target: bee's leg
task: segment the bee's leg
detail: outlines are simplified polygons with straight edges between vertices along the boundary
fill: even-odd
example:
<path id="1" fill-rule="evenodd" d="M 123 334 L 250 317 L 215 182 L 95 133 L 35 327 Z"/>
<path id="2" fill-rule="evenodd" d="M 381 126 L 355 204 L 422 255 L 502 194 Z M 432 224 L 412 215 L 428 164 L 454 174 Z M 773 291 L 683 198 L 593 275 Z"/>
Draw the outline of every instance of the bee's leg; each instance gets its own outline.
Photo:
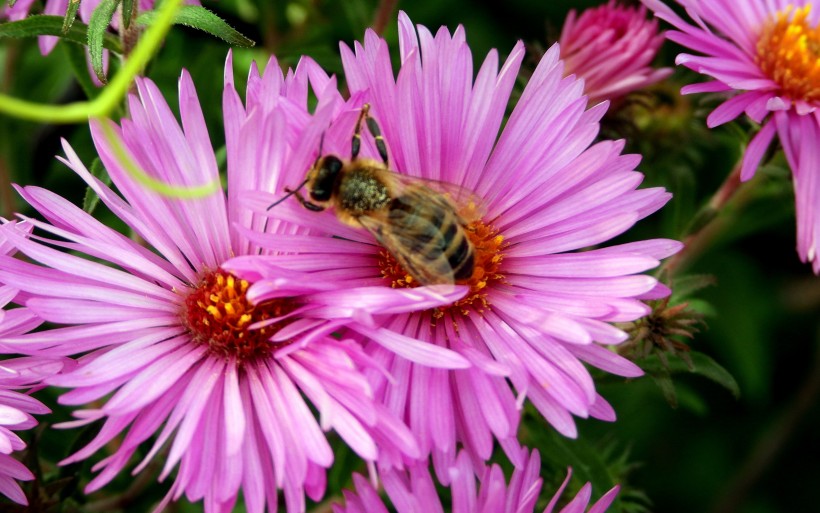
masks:
<path id="1" fill-rule="evenodd" d="M 325 208 L 319 205 L 312 203 L 304 198 L 298 190 L 291 190 L 286 187 L 285 192 L 289 194 L 293 194 L 295 196 L 302 206 L 309 210 L 316 212 L 320 212 L 325 210 Z"/>
<path id="2" fill-rule="evenodd" d="M 385 143 L 378 124 L 377 123 L 374 118 L 370 117 L 368 112 L 366 115 L 366 124 L 371 134 L 373 135 L 377 150 L 381 158 L 386 166 L 388 163 L 388 155 Z"/>
<path id="3" fill-rule="evenodd" d="M 370 108 L 370 104 L 364 104 L 361 109 L 360 114 L 357 120 L 351 144 L 351 160 L 356 160 L 360 151 L 361 143 L 361 134 L 362 122 L 368 114 Z"/>
<path id="4" fill-rule="evenodd" d="M 360 150 L 361 144 L 361 138 L 362 122 L 365 121 L 368 129 L 374 138 L 378 153 L 385 165 L 388 163 L 388 156 L 386 146 L 378 124 L 369 114 L 370 108 L 370 104 L 363 104 L 355 129 L 352 142 L 352 160 L 356 160 Z"/>

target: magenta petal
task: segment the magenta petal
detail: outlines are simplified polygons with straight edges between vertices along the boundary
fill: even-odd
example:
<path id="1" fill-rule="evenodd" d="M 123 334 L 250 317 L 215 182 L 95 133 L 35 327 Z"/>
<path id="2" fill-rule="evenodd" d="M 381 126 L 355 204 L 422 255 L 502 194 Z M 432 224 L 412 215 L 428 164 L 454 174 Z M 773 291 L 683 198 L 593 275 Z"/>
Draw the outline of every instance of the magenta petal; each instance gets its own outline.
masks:
<path id="1" fill-rule="evenodd" d="M 711 129 L 734 119 L 742 113 L 756 99 L 756 95 L 752 94 L 740 94 L 726 101 L 709 114 L 707 120 L 707 124 Z"/>
<path id="2" fill-rule="evenodd" d="M 588 511 L 587 513 L 604 513 L 609 507 L 615 499 L 620 490 L 620 486 L 616 485 L 599 499 Z"/>
<path id="3" fill-rule="evenodd" d="M 472 366 L 469 361 L 457 353 L 434 344 L 420 341 L 383 328 L 374 329 L 355 324 L 352 329 L 370 338 L 384 347 L 407 359 L 420 364 L 436 368 L 463 369 Z"/>
<path id="4" fill-rule="evenodd" d="M 758 133 L 752 139 L 743 157 L 741 172 L 740 177 L 742 181 L 749 180 L 754 174 L 758 167 L 763 156 L 773 140 L 776 130 L 776 124 L 772 118 L 763 125 Z"/>

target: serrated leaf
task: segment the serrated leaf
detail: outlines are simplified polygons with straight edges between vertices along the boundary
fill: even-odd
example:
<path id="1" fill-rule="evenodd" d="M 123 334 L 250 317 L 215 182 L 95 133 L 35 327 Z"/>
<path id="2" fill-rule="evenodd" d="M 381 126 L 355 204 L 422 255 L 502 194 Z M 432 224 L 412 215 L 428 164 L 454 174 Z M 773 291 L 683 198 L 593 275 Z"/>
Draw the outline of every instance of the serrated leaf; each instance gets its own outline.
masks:
<path id="1" fill-rule="evenodd" d="M 66 12 L 64 16 L 62 30 L 63 34 L 67 33 L 70 29 L 74 22 L 80 5 L 80 0 L 70 0 L 68 4 Z"/>
<path id="2" fill-rule="evenodd" d="M 83 203 L 83 210 L 91 215 L 101 200 L 97 194 L 91 187 L 87 187 L 86 190 Z M 109 175 L 101 162 L 100 158 L 95 158 L 91 166 L 90 171 L 93 176 L 99 179 L 107 185 L 111 185 L 111 180 Z"/>
<path id="3" fill-rule="evenodd" d="M 88 27 L 88 45 L 92 67 L 99 80 L 103 83 L 108 82 L 103 67 L 103 40 L 120 0 L 102 0 L 92 13 Z"/>
<path id="4" fill-rule="evenodd" d="M 52 35 L 76 43 L 86 45 L 88 40 L 88 26 L 80 22 L 73 23 L 68 32 L 64 33 L 62 29 L 64 20 L 63 16 L 43 15 L 33 15 L 22 20 L 0 24 L 0 38 L 8 37 L 13 38 L 34 37 L 44 35 Z M 105 33 L 102 40 L 102 47 L 117 53 L 122 53 L 120 42 L 113 35 Z"/>
<path id="5" fill-rule="evenodd" d="M 233 46 L 244 47 L 253 47 L 255 42 L 241 34 L 212 12 L 202 6 L 182 6 L 177 13 L 174 20 L 174 24 L 182 25 L 201 30 L 225 41 Z M 152 24 L 157 16 L 157 11 L 146 11 L 139 15 L 137 19 L 138 24 L 147 26 Z"/>
<path id="6" fill-rule="evenodd" d="M 122 0 L 122 16 L 123 28 L 128 29 L 136 13 L 134 6 L 134 0 Z"/>

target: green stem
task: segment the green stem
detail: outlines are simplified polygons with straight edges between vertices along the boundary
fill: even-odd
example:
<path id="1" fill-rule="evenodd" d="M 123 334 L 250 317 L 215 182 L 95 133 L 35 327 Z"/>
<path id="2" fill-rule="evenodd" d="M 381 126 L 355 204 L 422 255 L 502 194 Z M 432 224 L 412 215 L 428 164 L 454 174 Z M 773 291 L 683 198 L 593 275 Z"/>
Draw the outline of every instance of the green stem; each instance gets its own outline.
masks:
<path id="1" fill-rule="evenodd" d="M 110 146 L 116 160 L 136 182 L 164 196 L 191 199 L 205 197 L 218 191 L 222 187 L 219 178 L 207 184 L 195 186 L 176 186 L 167 184 L 150 176 L 137 164 L 135 160 L 128 152 L 119 136 L 114 132 L 108 120 L 98 119 L 99 123 L 106 141 Z"/>
<path id="2" fill-rule="evenodd" d="M 155 21 L 145 32 L 142 38 L 118 73 L 97 98 L 90 101 L 73 103 L 64 105 L 54 105 L 31 102 L 0 94 L 0 113 L 32 121 L 55 123 L 75 123 L 85 121 L 91 117 L 104 117 L 110 114 L 117 106 L 126 93 L 135 76 L 141 72 L 155 54 L 173 24 L 176 13 L 182 4 L 182 0 L 165 0 Z"/>
<path id="3" fill-rule="evenodd" d="M 387 25 L 391 20 L 395 19 L 394 12 L 398 3 L 398 0 L 380 0 L 378 8 L 373 23 L 372 28 L 377 34 L 382 35 Z"/>
<path id="4" fill-rule="evenodd" d="M 684 269 L 704 251 L 722 228 L 725 220 L 721 215 L 728 204 L 737 197 L 738 191 L 746 188 L 741 186 L 740 175 L 741 161 L 735 167 L 707 204 L 696 215 L 691 228 L 684 238 L 684 248 L 674 256 L 665 261 L 659 271 L 660 275 L 670 279 Z"/>

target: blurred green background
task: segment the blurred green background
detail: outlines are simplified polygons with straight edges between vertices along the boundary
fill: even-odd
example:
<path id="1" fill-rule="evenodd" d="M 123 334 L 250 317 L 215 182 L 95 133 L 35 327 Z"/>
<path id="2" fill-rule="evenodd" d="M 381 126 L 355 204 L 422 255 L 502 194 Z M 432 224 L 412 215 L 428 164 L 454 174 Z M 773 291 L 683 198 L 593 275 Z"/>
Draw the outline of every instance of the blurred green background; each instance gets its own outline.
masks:
<path id="1" fill-rule="evenodd" d="M 685 272 L 710 277 L 711 285 L 674 301 L 688 301 L 691 308 L 704 316 L 690 347 L 713 358 L 736 378 L 741 393 L 738 398 L 713 381 L 685 372 L 673 376 L 678 405 L 673 408 L 650 376 L 628 382 L 601 375 L 601 392 L 619 412 L 616 424 L 582 420 L 579 441 L 561 439 L 528 409 L 521 436 L 543 451 L 547 494 L 563 476 L 565 465 L 573 463 L 578 481 L 592 479 L 597 497 L 615 481 L 625 485 L 620 501 L 611 511 L 766 513 L 817 511 L 814 487 L 820 478 L 820 314 L 820 281 L 796 257 L 794 212 L 790 176 L 781 155 L 774 152 L 768 165 L 740 191 L 737 198 L 709 227 L 707 243 Z M 638 95 L 606 120 L 605 135 L 628 138 L 627 151 L 642 153 L 647 185 L 666 187 L 676 195 L 667 207 L 618 240 L 664 237 L 682 238 L 690 221 L 734 167 L 753 127 L 740 121 L 711 131 L 705 128 L 705 116 L 719 101 L 706 95 L 680 98 L 679 86 L 701 78 L 678 69 L 670 80 Z M 326 1 L 278 1 L 226 0 L 204 4 L 258 44 L 254 49 L 235 49 L 235 69 L 239 81 L 253 59 L 263 65 L 273 52 L 284 66 L 294 65 L 301 54 L 310 55 L 331 72 L 341 73 L 337 42 L 360 40 L 382 4 L 374 0 Z M 593 6 L 600 2 L 563 0 L 453 1 L 420 0 L 397 3 L 415 22 L 431 27 L 464 25 L 476 62 L 494 47 L 504 56 L 520 38 L 534 55 L 524 66 L 533 66 L 538 52 L 556 40 L 568 11 Z M 25 122 L 0 115 L 0 216 L 9 217 L 16 211 L 30 214 L 8 184 L 36 184 L 55 190 L 81 205 L 85 192 L 80 180 L 53 158 L 61 153 L 60 138 L 66 138 L 88 165 L 95 155 L 86 124 L 54 125 Z M 35 39 L 1 39 L 0 44 L 0 92 L 42 102 L 63 103 L 87 98 L 74 76 L 85 71 L 78 46 L 62 42 L 47 58 L 40 55 Z M 177 80 L 181 67 L 188 68 L 197 86 L 215 148 L 222 146 L 221 87 L 227 44 L 195 30 L 176 27 L 147 71 L 175 109 Z M 117 511 L 114 498 L 133 483 L 124 475 L 107 488 L 85 499 L 70 476 L 76 470 L 87 483 L 90 463 L 58 471 L 53 464 L 68 452 L 64 439 L 84 435 L 38 430 L 29 457 L 40 456 L 45 479 L 63 502 L 50 506 L 51 511 Z M 350 470 L 362 467 L 349 453 L 340 452 L 329 477 L 331 491 L 348 483 Z M 132 499 L 124 511 L 147 511 L 166 489 L 155 485 Z M 667 42 L 657 63 L 671 66 L 679 49 Z M 394 44 L 397 40 L 394 8 L 383 35 Z M 201 506 L 180 502 L 171 511 L 201 511 Z M 46 399 L 65 420 L 68 413 L 56 405 L 53 392 Z M 0 512 L 15 508 L 0 499 Z M 96 213 L 111 222 L 104 211 Z"/>

